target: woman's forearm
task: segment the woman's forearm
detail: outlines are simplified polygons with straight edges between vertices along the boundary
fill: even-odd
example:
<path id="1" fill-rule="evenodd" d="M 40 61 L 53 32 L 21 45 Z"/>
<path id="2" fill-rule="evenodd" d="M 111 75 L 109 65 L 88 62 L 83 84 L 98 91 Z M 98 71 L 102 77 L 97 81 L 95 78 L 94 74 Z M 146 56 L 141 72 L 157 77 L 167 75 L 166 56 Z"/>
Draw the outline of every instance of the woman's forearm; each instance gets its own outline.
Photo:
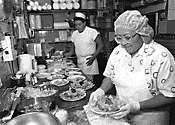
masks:
<path id="1" fill-rule="evenodd" d="M 111 79 L 106 77 L 106 78 L 103 79 L 102 84 L 102 85 L 100 86 L 101 90 L 102 88 L 105 93 L 109 91 L 113 86 Z"/>
<path id="2" fill-rule="evenodd" d="M 165 106 L 174 102 L 175 99 L 173 98 L 163 96 L 165 95 L 160 94 L 148 100 L 146 100 L 142 102 L 140 102 L 140 110 L 144 110 L 158 108 Z"/>

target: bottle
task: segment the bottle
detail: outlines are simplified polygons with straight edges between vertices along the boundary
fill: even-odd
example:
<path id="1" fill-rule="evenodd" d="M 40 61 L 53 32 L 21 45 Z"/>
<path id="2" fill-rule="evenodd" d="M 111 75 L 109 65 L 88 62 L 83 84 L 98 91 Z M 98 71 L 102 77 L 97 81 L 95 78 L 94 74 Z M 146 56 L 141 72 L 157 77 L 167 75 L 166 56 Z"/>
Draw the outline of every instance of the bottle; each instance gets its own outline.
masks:
<path id="1" fill-rule="evenodd" d="M 37 61 L 34 57 L 33 62 L 33 69 L 36 71 L 34 72 L 38 72 Z"/>

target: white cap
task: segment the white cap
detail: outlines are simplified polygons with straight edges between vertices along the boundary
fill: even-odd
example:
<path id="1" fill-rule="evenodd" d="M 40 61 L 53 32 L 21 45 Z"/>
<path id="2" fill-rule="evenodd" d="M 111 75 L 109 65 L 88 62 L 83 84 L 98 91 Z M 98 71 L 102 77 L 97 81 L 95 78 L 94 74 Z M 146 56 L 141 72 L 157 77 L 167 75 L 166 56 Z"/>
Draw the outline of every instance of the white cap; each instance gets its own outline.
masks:
<path id="1" fill-rule="evenodd" d="M 75 17 L 73 18 L 79 17 L 77 18 L 81 18 L 85 20 L 86 18 L 86 17 L 83 13 L 79 12 L 77 12 L 76 14 L 75 12 Z"/>

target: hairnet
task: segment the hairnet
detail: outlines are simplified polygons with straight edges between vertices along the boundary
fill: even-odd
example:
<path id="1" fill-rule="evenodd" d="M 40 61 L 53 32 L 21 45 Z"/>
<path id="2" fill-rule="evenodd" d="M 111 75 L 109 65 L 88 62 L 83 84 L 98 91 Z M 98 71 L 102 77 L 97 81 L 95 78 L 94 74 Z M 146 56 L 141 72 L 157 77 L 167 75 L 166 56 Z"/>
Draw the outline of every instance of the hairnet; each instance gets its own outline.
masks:
<path id="1" fill-rule="evenodd" d="M 129 10 L 124 12 L 116 19 L 115 23 L 114 21 L 115 32 L 118 27 L 122 27 L 130 29 L 134 31 L 144 37 L 141 38 L 144 40 L 145 43 L 151 42 L 150 41 L 153 37 L 154 36 L 154 32 L 152 28 L 152 27 L 149 26 L 148 22 L 148 18 L 146 16 L 142 16 L 140 12 L 136 10 Z M 149 40 L 146 38 L 146 42 L 144 36 L 147 37 L 146 36 L 150 38 Z"/>

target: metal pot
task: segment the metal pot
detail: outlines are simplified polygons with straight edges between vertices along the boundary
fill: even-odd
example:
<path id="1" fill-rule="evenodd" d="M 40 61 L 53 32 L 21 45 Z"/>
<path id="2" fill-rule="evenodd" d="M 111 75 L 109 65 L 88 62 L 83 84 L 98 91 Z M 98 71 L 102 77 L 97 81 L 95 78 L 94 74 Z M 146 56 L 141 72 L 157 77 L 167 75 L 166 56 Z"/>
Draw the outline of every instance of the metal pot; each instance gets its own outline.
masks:
<path id="1" fill-rule="evenodd" d="M 16 117 L 12 119 L 4 125 L 61 125 L 61 124 L 58 118 L 55 118 L 57 117 L 49 113 L 39 112 L 30 112 L 32 113 L 23 114 Z"/>

